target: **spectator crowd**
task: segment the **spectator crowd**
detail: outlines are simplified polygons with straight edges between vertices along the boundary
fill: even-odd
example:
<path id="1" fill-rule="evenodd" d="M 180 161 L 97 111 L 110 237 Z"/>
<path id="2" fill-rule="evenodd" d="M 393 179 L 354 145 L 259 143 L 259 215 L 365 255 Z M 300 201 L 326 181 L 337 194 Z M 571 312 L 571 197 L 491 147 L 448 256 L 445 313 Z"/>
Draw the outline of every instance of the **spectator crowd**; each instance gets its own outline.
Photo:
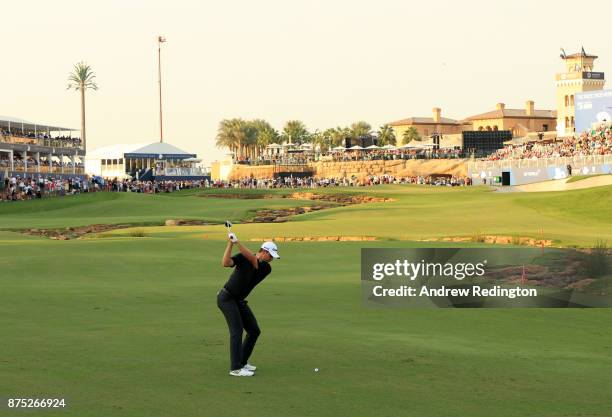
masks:
<path id="1" fill-rule="evenodd" d="M 160 193 L 168 193 L 188 189 L 221 188 L 289 188 L 353 187 L 389 184 L 409 184 L 439 186 L 463 186 L 472 185 L 471 179 L 467 177 L 443 176 L 425 176 L 397 177 L 390 175 L 370 175 L 362 178 L 354 176 L 349 178 L 283 177 L 262 179 L 252 178 L 244 178 L 239 180 L 229 181 L 187 180 L 144 181 L 125 179 L 113 179 L 107 180 L 97 177 L 82 179 L 78 177 L 67 178 L 14 176 L 5 178 L 0 185 L 0 201 L 19 201 L 56 196 L 61 196 L 92 192 L 129 192 L 155 194 Z"/>
<path id="2" fill-rule="evenodd" d="M 62 136 L 52 136 L 46 133 L 21 132 L 17 130 L 12 130 L 10 131 L 0 128 L 0 141 L 7 141 L 9 137 L 17 139 L 20 143 L 24 143 L 46 145 L 40 141 L 53 141 L 57 146 L 68 147 L 81 147 L 81 138 L 61 135 Z"/>
<path id="3" fill-rule="evenodd" d="M 528 159 L 583 156 L 606 155 L 612 154 L 612 123 L 601 124 L 594 129 L 583 133 L 576 137 L 567 138 L 557 142 L 537 143 L 529 143 L 518 145 L 511 145 L 503 148 L 488 156 L 485 160 Z"/>
<path id="4" fill-rule="evenodd" d="M 463 151 L 458 147 L 450 148 L 434 149 L 430 148 L 426 149 L 405 148 L 387 149 L 369 149 L 357 150 L 331 151 L 319 154 L 303 151 L 297 152 L 291 151 L 285 154 L 261 155 L 255 158 L 243 157 L 236 158 L 235 162 L 239 164 L 254 165 L 276 165 L 280 164 L 287 165 L 303 164 L 320 161 L 325 162 L 369 161 L 378 160 L 398 160 L 421 159 L 444 159 L 467 158 L 471 155 Z"/>
<path id="5" fill-rule="evenodd" d="M 251 178 L 245 178 L 228 182 L 216 181 L 212 183 L 211 187 L 222 188 L 314 188 L 337 187 L 351 187 L 368 186 L 390 184 L 408 184 L 442 186 L 461 186 L 472 185 L 471 178 L 467 177 L 457 177 L 448 175 L 396 177 L 392 175 L 385 174 L 383 175 L 370 175 L 360 178 L 356 176 L 332 178 L 304 177 L 264 178 L 265 179 Z"/>

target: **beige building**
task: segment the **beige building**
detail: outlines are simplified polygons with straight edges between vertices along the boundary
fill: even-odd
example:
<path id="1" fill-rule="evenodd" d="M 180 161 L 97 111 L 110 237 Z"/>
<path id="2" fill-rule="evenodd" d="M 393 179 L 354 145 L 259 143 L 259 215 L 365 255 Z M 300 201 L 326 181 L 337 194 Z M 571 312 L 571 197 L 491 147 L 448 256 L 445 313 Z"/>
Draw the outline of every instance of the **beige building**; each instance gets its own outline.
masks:
<path id="1" fill-rule="evenodd" d="M 564 61 L 566 68 L 566 72 L 556 74 L 557 116 L 557 131 L 560 136 L 571 135 L 575 132 L 575 114 L 574 99 L 575 93 L 587 91 L 600 90 L 604 88 L 605 81 L 603 72 L 593 72 L 594 62 L 597 56 L 586 54 L 583 49 L 581 53 L 567 55 L 562 52 L 561 57 Z"/>
<path id="2" fill-rule="evenodd" d="M 403 145 L 403 133 L 413 126 L 424 141 L 428 139 L 432 134 L 436 133 L 444 135 L 457 134 L 461 133 L 462 129 L 462 125 L 458 120 L 447 118 L 441 116 L 441 109 L 436 107 L 431 111 L 433 112 L 432 117 L 412 117 L 396 121 L 389 123 L 394 132 L 398 145 Z"/>
<path id="3" fill-rule="evenodd" d="M 495 110 L 480 114 L 471 116 L 464 120 L 464 124 L 472 126 L 469 130 L 484 131 L 510 130 L 514 137 L 526 136 L 529 132 L 540 132 L 555 131 L 557 118 L 555 110 L 539 110 L 535 109 L 534 101 L 528 100 L 523 109 L 507 109 L 504 103 L 498 103 Z"/>
<path id="4" fill-rule="evenodd" d="M 574 95 L 578 92 L 600 90 L 604 88 L 605 81 L 603 72 L 593 72 L 594 62 L 597 56 L 587 54 L 583 49 L 581 53 L 566 55 L 564 51 L 561 55 L 566 67 L 566 72 L 556 74 L 556 87 L 557 103 L 556 110 L 537 110 L 533 101 L 527 101 L 523 109 L 507 109 L 504 103 L 497 103 L 495 110 L 469 117 L 461 121 L 442 117 L 440 108 L 433 108 L 433 117 L 411 117 L 390 123 L 394 131 L 398 144 L 402 143 L 402 136 L 409 128 L 414 127 L 422 138 L 426 139 L 434 133 L 439 133 L 443 135 L 452 135 L 471 130 L 490 131 L 501 130 L 510 130 L 514 137 L 532 136 L 544 132 L 551 132 L 547 136 L 556 134 L 560 136 L 572 135 L 575 131 Z"/>
<path id="5" fill-rule="evenodd" d="M 513 136 L 524 136 L 534 132 L 541 132 L 554 131 L 556 127 L 556 112 L 552 110 L 541 110 L 535 109 L 535 104 L 531 100 L 526 102 L 524 109 L 507 109 L 504 103 L 497 103 L 495 110 L 472 116 L 460 121 L 453 119 L 441 117 L 441 112 L 440 108 L 433 108 L 433 118 L 419 117 L 413 117 L 400 120 L 390 123 L 394 131 L 398 144 L 403 144 L 402 137 L 405 131 L 412 127 L 416 128 L 420 136 L 425 140 L 435 133 L 448 137 L 452 135 L 459 135 L 464 131 L 485 131 L 508 130 L 512 131 Z"/>

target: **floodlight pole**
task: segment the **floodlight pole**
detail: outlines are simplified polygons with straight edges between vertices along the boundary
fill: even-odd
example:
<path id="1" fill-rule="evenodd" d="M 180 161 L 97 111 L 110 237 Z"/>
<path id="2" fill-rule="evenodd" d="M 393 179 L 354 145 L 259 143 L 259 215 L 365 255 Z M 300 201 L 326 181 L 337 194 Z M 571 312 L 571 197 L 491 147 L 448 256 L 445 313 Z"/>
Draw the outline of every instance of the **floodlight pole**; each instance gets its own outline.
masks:
<path id="1" fill-rule="evenodd" d="M 163 127 L 162 106 L 162 91 L 161 68 L 161 44 L 167 41 L 164 36 L 158 36 L 158 72 L 159 94 L 159 112 L 160 134 L 160 143 L 163 143 Z"/>

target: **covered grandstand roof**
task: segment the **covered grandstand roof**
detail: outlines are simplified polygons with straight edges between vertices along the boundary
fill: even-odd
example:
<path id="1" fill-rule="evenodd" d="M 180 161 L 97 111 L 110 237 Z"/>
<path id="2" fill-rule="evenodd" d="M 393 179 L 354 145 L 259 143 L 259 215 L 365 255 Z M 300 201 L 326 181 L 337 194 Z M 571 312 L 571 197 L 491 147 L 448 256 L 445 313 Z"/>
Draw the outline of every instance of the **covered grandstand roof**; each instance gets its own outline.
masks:
<path id="1" fill-rule="evenodd" d="M 169 158 L 195 158 L 197 155 L 185 151 L 167 143 L 155 142 L 145 146 L 126 153 L 126 157 L 133 157 L 156 158 L 162 159 Z"/>
<path id="2" fill-rule="evenodd" d="M 164 159 L 171 158 L 178 159 L 197 158 L 196 154 L 190 153 L 170 144 L 157 142 L 151 143 L 143 142 L 145 143 L 125 144 L 118 144 L 101 147 L 89 152 L 87 158 L 90 159 L 115 159 L 127 157 L 134 158 L 147 158 Z"/>
<path id="3" fill-rule="evenodd" d="M 118 144 L 101 147 L 88 152 L 87 159 L 114 159 L 123 158 L 125 154 L 133 151 L 147 145 L 146 141 L 145 143 L 125 144 Z"/>
<path id="4" fill-rule="evenodd" d="M 47 130 L 52 131 L 79 131 L 80 129 L 71 128 L 67 127 L 60 127 L 56 125 L 51 125 L 47 124 L 28 121 L 23 119 L 9 116 L 4 116 L 0 115 L 0 126 L 8 128 L 9 126 L 16 129 L 22 127 L 29 130 L 34 130 L 34 129 L 43 131 Z"/>

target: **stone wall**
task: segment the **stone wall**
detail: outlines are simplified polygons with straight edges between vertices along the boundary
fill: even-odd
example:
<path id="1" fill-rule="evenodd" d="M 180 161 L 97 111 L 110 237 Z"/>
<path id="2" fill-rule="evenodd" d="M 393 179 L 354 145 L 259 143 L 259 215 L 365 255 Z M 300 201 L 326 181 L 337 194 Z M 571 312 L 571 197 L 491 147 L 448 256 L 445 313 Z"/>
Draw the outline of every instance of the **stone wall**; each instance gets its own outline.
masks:
<path id="1" fill-rule="evenodd" d="M 229 180 L 234 180 L 242 178 L 250 177 L 261 178 L 272 178 L 274 170 L 274 165 L 250 166 L 248 165 L 234 164 L 229 175 Z"/>
<path id="2" fill-rule="evenodd" d="M 309 164 L 317 177 L 349 177 L 354 176 L 361 178 L 370 175 L 378 175 L 389 174 L 397 177 L 418 176 L 426 176 L 434 174 L 448 174 L 458 176 L 467 176 L 467 160 L 463 159 L 439 160 L 391 160 L 336 162 L 317 162 Z M 229 179 L 235 179 L 247 177 L 266 178 L 272 177 L 274 173 L 274 165 L 261 166 L 233 165 Z"/>
<path id="3" fill-rule="evenodd" d="M 376 175 L 389 174 L 397 177 L 418 176 L 425 176 L 435 174 L 448 174 L 458 176 L 467 176 L 467 160 L 461 159 L 447 160 L 439 159 L 437 160 L 409 160 L 367 161 L 339 162 L 318 162 L 312 164 L 318 177 L 349 177 L 354 175 L 359 178 L 369 175 Z"/>

